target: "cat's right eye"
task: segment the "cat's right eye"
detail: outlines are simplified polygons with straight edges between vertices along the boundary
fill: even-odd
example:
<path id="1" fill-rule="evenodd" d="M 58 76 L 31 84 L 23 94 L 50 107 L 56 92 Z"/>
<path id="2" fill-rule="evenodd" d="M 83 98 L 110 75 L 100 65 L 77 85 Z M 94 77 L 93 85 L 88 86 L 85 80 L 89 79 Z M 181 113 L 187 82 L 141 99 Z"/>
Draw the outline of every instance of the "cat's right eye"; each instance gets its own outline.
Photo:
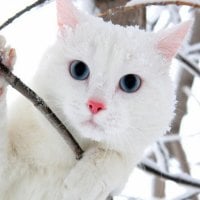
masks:
<path id="1" fill-rule="evenodd" d="M 85 80 L 89 77 L 90 71 L 88 66 L 84 62 L 77 60 L 73 61 L 72 61 L 69 67 L 69 70 L 70 74 L 74 79 L 79 80 Z"/>

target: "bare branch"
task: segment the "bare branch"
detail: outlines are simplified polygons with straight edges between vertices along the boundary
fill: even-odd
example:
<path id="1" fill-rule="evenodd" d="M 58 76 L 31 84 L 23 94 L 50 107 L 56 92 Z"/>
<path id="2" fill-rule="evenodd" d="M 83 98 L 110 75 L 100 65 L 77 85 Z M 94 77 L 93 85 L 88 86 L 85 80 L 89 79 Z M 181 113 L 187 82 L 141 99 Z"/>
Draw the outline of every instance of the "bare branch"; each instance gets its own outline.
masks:
<path id="1" fill-rule="evenodd" d="M 49 0 L 39 0 L 37 1 L 23 9 L 23 10 L 20 11 L 10 18 L 0 26 L 0 30 L 1 30 L 10 24 L 16 19 L 28 11 L 29 11 L 33 8 L 37 6 L 41 5 L 48 1 L 51 1 Z"/>
<path id="2" fill-rule="evenodd" d="M 191 61 L 188 59 L 183 55 L 179 53 L 180 54 L 177 54 L 176 58 L 181 61 L 184 65 L 186 69 L 187 70 L 194 75 L 200 78 L 200 71 L 198 67 Z"/>
<path id="3" fill-rule="evenodd" d="M 191 90 L 192 89 L 186 86 L 184 88 L 183 86 L 183 91 L 188 97 L 192 97 L 198 105 L 200 108 L 200 102 L 197 98 L 193 93 Z"/>
<path id="4" fill-rule="evenodd" d="M 153 162 L 146 159 L 146 160 L 138 164 L 138 169 L 139 168 L 161 178 L 162 178 L 173 181 L 179 184 L 183 184 L 189 186 L 195 187 L 196 188 L 200 188 L 200 180 L 198 180 L 193 178 L 187 174 L 183 173 L 179 174 L 171 174 L 160 169 L 156 166 Z"/>
<path id="5" fill-rule="evenodd" d="M 24 96 L 31 101 L 38 110 L 42 112 L 47 119 L 59 133 L 64 139 L 75 153 L 77 160 L 81 159 L 83 152 L 83 151 L 72 135 L 61 121 L 52 111 L 42 98 L 41 98 L 32 90 L 27 86 L 17 77 L 10 71 L 7 67 L 0 63 L 0 72 L 3 77 L 4 75 L 5 80 L 14 88 Z"/>
<path id="6" fill-rule="evenodd" d="M 180 196 L 175 198 L 174 200 L 186 200 L 190 199 L 190 200 L 199 194 L 200 194 L 200 190 L 194 190 L 192 191 L 188 191 L 184 194 L 183 194 Z"/>
<path id="7" fill-rule="evenodd" d="M 155 157 L 156 155 L 156 160 L 160 167 L 161 165 L 162 169 L 168 172 L 169 170 L 169 153 L 163 142 L 160 141 L 162 140 L 158 140 L 156 143 L 156 149 L 154 151 Z"/>

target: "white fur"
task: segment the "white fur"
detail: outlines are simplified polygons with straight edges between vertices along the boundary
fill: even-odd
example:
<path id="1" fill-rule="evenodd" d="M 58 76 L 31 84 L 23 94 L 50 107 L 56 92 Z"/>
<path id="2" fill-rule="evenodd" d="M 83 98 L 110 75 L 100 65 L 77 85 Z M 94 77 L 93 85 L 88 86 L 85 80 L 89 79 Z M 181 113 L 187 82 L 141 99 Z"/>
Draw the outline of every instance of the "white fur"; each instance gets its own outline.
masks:
<path id="1" fill-rule="evenodd" d="M 83 158 L 77 162 L 74 154 L 63 139 L 37 110 L 24 98 L 19 99 L 10 111 L 9 116 L 7 133 L 1 132 L 1 141 L 4 135 L 8 136 L 4 141 L 6 147 L 1 153 L 1 158 L 0 200 L 9 200 L 103 200 L 110 194 L 120 191 L 126 182 L 131 171 L 140 158 L 144 149 L 158 137 L 165 133 L 168 128 L 173 115 L 175 99 L 172 84 L 168 74 L 170 61 L 167 61 L 155 47 L 158 40 L 156 33 L 147 33 L 133 27 L 123 27 L 104 22 L 100 19 L 84 14 L 84 20 L 77 25 L 75 29 L 66 26 L 60 33 L 56 42 L 45 54 L 31 85 L 37 93 L 44 98 L 49 105 L 67 126 L 85 151 Z M 137 92 L 129 94 L 119 90 L 119 79 L 124 75 L 130 73 L 138 74 L 143 80 L 142 86 Z M 82 60 L 90 67 L 90 78 L 85 81 L 74 80 L 70 75 L 68 70 L 69 64 L 73 60 Z M 91 98 L 106 102 L 106 109 L 95 115 L 96 128 L 85 123 L 92 116 L 85 103 Z M 3 111 L 1 111 L 1 119 L 5 118 Z M 1 110 L 6 110 L 2 105 L 0 101 Z M 2 120 L 0 125 L 2 129 Z"/>

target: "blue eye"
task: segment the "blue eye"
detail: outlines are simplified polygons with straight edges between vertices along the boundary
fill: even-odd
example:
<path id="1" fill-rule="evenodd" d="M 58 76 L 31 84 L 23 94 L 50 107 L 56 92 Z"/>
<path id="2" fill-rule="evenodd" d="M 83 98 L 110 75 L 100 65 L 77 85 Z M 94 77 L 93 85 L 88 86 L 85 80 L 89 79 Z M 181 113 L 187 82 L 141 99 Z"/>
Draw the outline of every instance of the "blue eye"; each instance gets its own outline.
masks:
<path id="1" fill-rule="evenodd" d="M 72 77 L 77 80 L 85 80 L 89 77 L 90 71 L 88 67 L 84 62 L 78 60 L 74 60 L 76 61 L 71 62 L 69 69 L 69 71 Z"/>
<path id="2" fill-rule="evenodd" d="M 141 82 L 142 82 L 140 77 L 137 75 L 133 74 L 129 74 L 124 76 L 120 79 L 119 84 L 119 85 L 121 89 L 122 90 L 127 93 L 131 93 L 135 92 L 140 88 L 141 84 Z"/>

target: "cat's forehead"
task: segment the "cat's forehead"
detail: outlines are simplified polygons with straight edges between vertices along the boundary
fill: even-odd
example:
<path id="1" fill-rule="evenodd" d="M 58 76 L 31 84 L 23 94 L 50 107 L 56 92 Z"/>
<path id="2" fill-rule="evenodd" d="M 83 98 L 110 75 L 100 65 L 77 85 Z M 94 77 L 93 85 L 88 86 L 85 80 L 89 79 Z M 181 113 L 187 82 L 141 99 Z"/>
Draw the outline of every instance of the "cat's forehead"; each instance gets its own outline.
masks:
<path id="1" fill-rule="evenodd" d="M 97 73 L 106 75 L 110 73 L 117 73 L 122 71 L 125 73 L 131 73 L 130 69 L 135 69 L 136 74 L 145 61 L 147 57 L 151 55 L 153 43 L 151 37 L 151 33 L 147 33 L 134 27 L 127 27 L 125 28 L 121 26 L 110 24 L 112 23 L 106 23 L 98 19 L 96 20 L 86 22 L 78 25 L 75 31 L 68 32 L 66 38 L 66 48 L 70 53 L 74 59 L 82 60 L 91 66 L 95 68 L 96 75 Z"/>
<path id="2" fill-rule="evenodd" d="M 73 38 L 79 40 L 79 45 L 83 48 L 87 46 L 88 50 L 91 50 L 95 52 L 99 52 L 104 51 L 106 55 L 113 55 L 117 54 L 125 57 L 123 58 L 125 59 L 129 59 L 132 55 L 133 54 L 136 56 L 140 50 L 150 47 L 151 45 L 150 33 L 147 33 L 142 30 L 140 30 L 136 27 L 126 27 L 126 28 L 118 25 L 114 25 L 110 22 L 111 23 L 100 22 L 102 21 L 97 20 L 98 23 L 92 22 L 87 22 L 79 25 L 76 30 Z"/>

